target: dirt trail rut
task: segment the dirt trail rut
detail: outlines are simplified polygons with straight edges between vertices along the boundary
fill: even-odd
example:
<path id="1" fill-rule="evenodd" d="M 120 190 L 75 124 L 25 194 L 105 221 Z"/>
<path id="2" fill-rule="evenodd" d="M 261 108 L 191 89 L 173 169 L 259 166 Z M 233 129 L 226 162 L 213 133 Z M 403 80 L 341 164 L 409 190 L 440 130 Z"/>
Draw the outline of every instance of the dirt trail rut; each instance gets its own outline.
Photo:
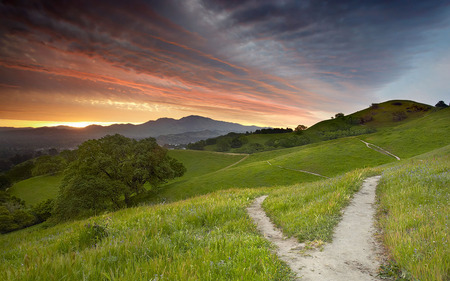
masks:
<path id="1" fill-rule="evenodd" d="M 366 178 L 360 191 L 356 193 L 351 203 L 344 211 L 342 219 L 335 230 L 332 243 L 325 245 L 323 251 L 313 250 L 302 253 L 305 245 L 297 242 L 294 238 L 287 239 L 282 235 L 281 231 L 274 226 L 266 215 L 261 205 L 267 196 L 260 197 L 247 209 L 249 214 L 265 237 L 277 246 L 277 255 L 290 266 L 299 279 L 312 281 L 321 280 L 347 281 L 352 280 L 381 280 L 376 277 L 380 262 L 379 258 L 381 251 L 374 238 L 375 230 L 374 224 L 375 206 L 374 208 L 376 186 L 380 177 Z"/>

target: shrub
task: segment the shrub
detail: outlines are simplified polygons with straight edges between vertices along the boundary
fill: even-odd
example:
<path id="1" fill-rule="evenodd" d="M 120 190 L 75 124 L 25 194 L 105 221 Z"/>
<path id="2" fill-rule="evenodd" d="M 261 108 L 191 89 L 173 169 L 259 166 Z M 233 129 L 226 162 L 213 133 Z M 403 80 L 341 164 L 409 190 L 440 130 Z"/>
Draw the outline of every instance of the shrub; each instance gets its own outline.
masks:
<path id="1" fill-rule="evenodd" d="M 84 226 L 84 227 L 79 234 L 78 241 L 79 246 L 80 250 L 84 249 L 88 247 L 94 247 L 104 238 L 108 236 L 107 226 L 103 226 L 96 223 L 91 224 L 89 223 Z"/>
<path id="2" fill-rule="evenodd" d="M 36 217 L 36 221 L 39 223 L 46 221 L 51 215 L 53 207 L 54 207 L 54 199 L 48 199 L 46 200 L 41 202 L 32 207 L 32 212 L 35 217 Z"/>

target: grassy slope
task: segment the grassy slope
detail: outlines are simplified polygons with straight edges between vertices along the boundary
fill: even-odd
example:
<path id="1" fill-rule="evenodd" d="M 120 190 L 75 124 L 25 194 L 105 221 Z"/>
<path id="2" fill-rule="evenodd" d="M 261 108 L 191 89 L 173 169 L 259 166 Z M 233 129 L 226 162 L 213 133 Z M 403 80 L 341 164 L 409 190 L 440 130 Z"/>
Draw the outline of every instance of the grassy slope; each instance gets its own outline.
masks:
<path id="1" fill-rule="evenodd" d="M 313 175 L 285 169 L 281 169 L 277 166 L 285 168 L 308 171 L 331 177 L 350 171 L 357 168 L 372 167 L 391 162 L 395 159 L 366 148 L 364 144 L 355 138 L 345 138 L 299 147 L 253 154 L 247 159 L 234 167 L 214 173 L 207 174 L 184 181 L 174 182 L 163 187 L 157 200 L 169 201 L 182 199 L 217 190 L 231 188 L 248 188 L 252 187 L 286 185 L 320 180 L 321 178 Z"/>
<path id="2" fill-rule="evenodd" d="M 416 120 L 399 125 L 395 127 L 387 128 L 381 130 L 375 134 L 368 135 L 362 138 L 362 139 L 380 146 L 397 155 L 401 158 L 407 158 L 424 153 L 443 146 L 450 144 L 450 108 L 446 108 L 432 113 L 416 119 Z"/>
<path id="3" fill-rule="evenodd" d="M 44 200 L 57 197 L 58 192 L 58 188 L 63 176 L 60 174 L 51 176 L 50 175 L 34 177 L 17 183 L 12 186 L 9 190 L 10 194 L 15 196 L 24 200 L 27 205 L 33 205 L 38 203 Z"/>
<path id="4" fill-rule="evenodd" d="M 186 280 L 291 280 L 290 270 L 270 251 L 271 246 L 258 232 L 246 213 L 245 208 L 255 196 L 261 194 L 262 190 L 236 190 L 232 192 L 222 192 L 175 203 L 148 207 L 131 208 L 91 219 L 59 225 L 46 229 L 34 228 L 0 236 L 0 280 L 6 280 Z M 87 223 L 103 226 L 108 235 L 96 243 L 93 239 L 91 246 L 86 246 L 89 237 L 95 237 L 87 232 Z"/>
<path id="5" fill-rule="evenodd" d="M 410 122 L 429 114 L 433 111 L 433 107 L 428 105 L 406 100 L 393 100 L 385 102 L 379 104 L 351 114 L 343 118 L 338 118 L 321 121 L 315 124 L 303 132 L 303 136 L 308 137 L 312 143 L 319 142 L 325 139 L 322 133 L 349 129 L 350 127 L 359 128 L 371 127 L 377 129 L 395 127 L 400 124 Z M 290 138 L 296 135 L 296 133 L 286 133 L 282 134 L 253 134 L 245 136 L 247 143 L 240 148 L 231 149 L 230 152 L 236 152 L 245 151 L 248 146 L 255 143 L 263 145 L 268 141 L 272 139 L 281 139 Z M 393 121 L 393 113 L 404 112 L 406 119 L 401 122 Z M 364 125 L 359 125 L 360 118 L 369 116 L 373 119 Z M 205 146 L 205 150 L 212 151 L 217 149 L 216 145 Z M 349 124 L 349 118 L 354 120 L 353 124 Z"/>
<path id="6" fill-rule="evenodd" d="M 270 202 L 280 202 L 281 192 L 276 189 L 239 189 L 216 192 L 211 194 L 173 203 L 128 209 L 80 221 L 67 223 L 45 229 L 40 226 L 0 236 L 0 279 L 5 280 L 80 280 L 84 278 L 95 280 L 109 279 L 132 280 L 154 280 L 155 276 L 162 280 L 291 280 L 292 276 L 288 268 L 270 251 L 272 247 L 259 233 L 246 213 L 245 209 L 257 195 L 268 194 L 275 199 Z M 301 186 L 285 187 L 288 191 L 295 190 L 293 198 L 302 198 L 308 201 L 308 206 L 302 206 L 312 218 L 327 217 L 310 221 L 311 227 L 308 231 L 308 238 L 319 239 L 330 236 L 334 225 L 338 220 L 340 208 L 347 203 L 352 193 L 357 190 L 365 172 L 358 172 L 358 177 L 353 173 L 335 180 L 324 180 L 321 184 L 312 183 Z M 87 239 L 95 237 L 95 233 L 90 234 L 87 230 L 86 224 L 102 226 L 106 231 L 107 236 L 97 241 Z M 325 195 L 329 199 L 325 205 L 331 204 L 334 208 L 323 208 Z"/>
<path id="7" fill-rule="evenodd" d="M 379 219 L 380 225 L 383 229 L 383 237 L 384 243 L 396 265 L 400 270 L 402 275 L 414 280 L 434 280 L 441 281 L 450 279 L 449 215 L 450 211 L 450 146 L 447 146 L 431 154 L 407 161 L 384 170 L 382 179 L 377 190 L 377 195 L 379 199 Z M 386 267 L 386 273 L 390 273 L 391 267 Z"/>

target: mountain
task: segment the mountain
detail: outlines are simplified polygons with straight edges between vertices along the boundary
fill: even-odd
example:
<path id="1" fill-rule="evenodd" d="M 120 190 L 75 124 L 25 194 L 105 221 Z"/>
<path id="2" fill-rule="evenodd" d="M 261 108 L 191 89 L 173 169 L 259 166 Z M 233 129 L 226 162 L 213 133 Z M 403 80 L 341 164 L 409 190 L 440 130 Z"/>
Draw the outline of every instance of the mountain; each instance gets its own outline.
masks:
<path id="1" fill-rule="evenodd" d="M 262 128 L 255 126 L 246 126 L 235 123 L 213 120 L 214 119 L 198 116 L 190 116 L 179 119 L 163 118 L 138 125 L 128 124 L 116 124 L 109 126 L 92 125 L 85 128 L 76 128 L 64 126 L 54 127 L 28 128 L 0 128 L 0 150 L 15 150 L 47 148 L 71 148 L 75 147 L 84 141 L 90 139 L 100 138 L 108 134 L 120 134 L 127 137 L 139 139 L 149 137 L 158 138 L 160 144 L 165 144 L 170 141 L 173 144 L 184 144 L 195 141 L 232 132 L 240 132 L 253 131 Z"/>

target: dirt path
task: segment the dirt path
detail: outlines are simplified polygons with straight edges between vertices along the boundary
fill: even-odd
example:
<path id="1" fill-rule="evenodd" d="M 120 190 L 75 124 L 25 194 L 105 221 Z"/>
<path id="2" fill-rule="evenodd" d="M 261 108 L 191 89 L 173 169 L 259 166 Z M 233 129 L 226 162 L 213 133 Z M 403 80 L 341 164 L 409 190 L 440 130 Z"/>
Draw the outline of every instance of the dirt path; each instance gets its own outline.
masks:
<path id="1" fill-rule="evenodd" d="M 227 169 L 232 167 L 240 163 L 245 160 L 249 157 L 249 154 L 230 154 L 232 153 L 228 154 L 229 155 L 246 155 L 243 158 L 234 163 L 233 163 L 230 165 L 214 172 L 215 173 L 220 172 Z"/>
<path id="2" fill-rule="evenodd" d="M 293 169 L 280 166 L 275 166 L 281 169 L 289 170 L 303 173 L 307 173 L 313 175 L 325 178 L 330 178 L 316 173 L 315 173 L 304 170 L 297 169 Z M 270 165 L 272 165 L 269 161 L 265 161 Z"/>
<path id="3" fill-rule="evenodd" d="M 382 148 L 371 143 L 369 143 L 360 139 L 358 139 L 362 142 L 369 148 L 381 153 L 395 158 L 400 161 L 401 160 L 400 157 L 397 156 Z"/>
<path id="4" fill-rule="evenodd" d="M 247 209 L 249 214 L 265 237 L 277 246 L 277 255 L 286 262 L 301 280 L 307 280 L 311 281 L 320 280 L 346 281 L 351 280 L 380 280 L 375 276 L 380 265 L 378 258 L 380 251 L 374 238 L 375 230 L 373 225 L 374 221 L 375 209 L 373 205 L 375 201 L 375 191 L 379 176 L 366 179 L 360 191 L 354 197 L 351 203 L 344 211 L 343 218 L 335 230 L 332 243 L 325 245 L 323 251 L 313 250 L 302 253 L 305 245 L 297 242 L 294 238 L 285 239 L 280 231 L 271 223 L 261 206 L 267 196 L 260 197 Z"/>

